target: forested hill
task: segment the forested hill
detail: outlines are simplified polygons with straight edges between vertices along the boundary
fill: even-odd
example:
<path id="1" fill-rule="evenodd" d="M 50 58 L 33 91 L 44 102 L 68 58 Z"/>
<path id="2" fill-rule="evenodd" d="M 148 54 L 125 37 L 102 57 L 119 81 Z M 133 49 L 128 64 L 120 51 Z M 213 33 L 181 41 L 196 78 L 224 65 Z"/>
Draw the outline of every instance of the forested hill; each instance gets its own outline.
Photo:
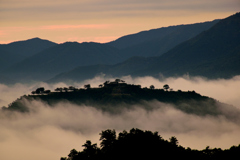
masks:
<path id="1" fill-rule="evenodd" d="M 61 160 L 98 160 L 102 159 L 107 160 L 113 159 L 117 160 L 121 160 L 156 159 L 162 159 L 162 158 L 171 160 L 176 159 L 193 160 L 208 160 L 231 159 L 239 159 L 240 145 L 236 146 L 233 146 L 229 149 L 222 150 L 221 148 L 216 148 L 212 149 L 208 146 L 202 150 L 194 150 L 190 148 L 185 148 L 178 144 L 177 138 L 173 136 L 169 140 L 164 140 L 157 132 L 145 131 L 138 129 L 133 128 L 128 132 L 126 131 L 120 132 L 117 137 L 116 132 L 117 131 L 108 129 L 100 133 L 100 146 L 102 147 L 99 148 L 96 143 L 94 144 L 88 139 L 85 144 L 82 145 L 84 151 L 77 151 L 76 149 L 72 149 L 68 155 L 68 157 L 61 157 Z"/>
<path id="2" fill-rule="evenodd" d="M 155 89 L 154 85 L 151 85 L 148 89 L 147 87 L 143 88 L 139 85 L 129 84 L 125 83 L 123 80 L 117 79 L 112 82 L 107 81 L 102 84 L 100 84 L 98 88 L 91 88 L 91 84 L 86 84 L 84 87 L 79 89 L 72 86 L 63 88 L 57 88 L 52 92 L 41 87 L 32 92 L 32 94 L 27 96 L 23 96 L 17 100 L 10 104 L 8 108 L 3 107 L 8 110 L 29 111 L 29 109 L 25 102 L 27 101 L 40 100 L 49 105 L 49 106 L 53 106 L 60 102 L 69 102 L 73 104 L 79 105 L 90 106 L 109 112 L 114 113 L 118 113 L 124 108 L 130 108 L 137 104 L 147 110 L 152 110 L 162 106 L 167 105 L 164 103 L 170 104 L 176 108 L 186 113 L 196 114 L 201 116 L 206 115 L 220 115 L 224 114 L 222 107 L 230 107 L 213 99 L 199 94 L 194 91 L 180 91 L 182 90 L 175 91 L 170 88 L 168 84 L 164 85 L 162 89 Z M 156 105 L 148 105 L 149 102 L 156 103 Z"/>

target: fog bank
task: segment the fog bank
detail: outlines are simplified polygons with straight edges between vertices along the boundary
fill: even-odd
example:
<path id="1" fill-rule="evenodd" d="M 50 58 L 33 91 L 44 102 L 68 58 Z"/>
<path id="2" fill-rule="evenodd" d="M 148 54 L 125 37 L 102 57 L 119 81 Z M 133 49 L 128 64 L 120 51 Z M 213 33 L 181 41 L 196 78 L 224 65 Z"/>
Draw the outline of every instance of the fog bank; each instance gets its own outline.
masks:
<path id="1" fill-rule="evenodd" d="M 165 139 L 176 136 L 181 146 L 199 149 L 204 149 L 207 145 L 214 147 L 229 148 L 230 146 L 240 144 L 240 125 L 232 122 L 223 117 L 206 116 L 202 117 L 194 115 L 187 114 L 175 109 L 170 105 L 155 101 L 149 102 L 149 105 L 156 106 L 161 105 L 162 107 L 158 108 L 153 111 L 149 112 L 138 106 L 133 106 L 133 109 L 126 109 L 119 114 L 112 114 L 98 110 L 90 106 L 78 106 L 68 103 L 59 103 L 53 108 L 39 101 L 26 102 L 26 104 L 31 110 L 30 113 L 1 112 L 0 127 L 0 151 L 1 149 L 0 159 L 8 160 L 15 159 L 37 160 L 44 159 L 58 159 L 62 156 L 67 156 L 71 149 L 83 150 L 81 146 L 89 139 L 94 143 L 99 143 L 99 134 L 102 130 L 111 129 L 115 129 L 119 132 L 133 128 L 138 128 L 144 130 L 158 131 L 161 136 Z"/>
<path id="2" fill-rule="evenodd" d="M 133 106 L 131 110 L 126 109 L 119 114 L 115 115 L 96 109 L 90 106 L 79 106 L 68 103 L 60 103 L 53 106 L 49 106 L 39 101 L 26 102 L 26 104 L 31 110 L 30 113 L 25 114 L 12 112 L 0 112 L 0 151 L 1 149 L 0 159 L 9 160 L 15 159 L 38 160 L 42 159 L 57 160 L 62 156 L 67 156 L 71 149 L 82 150 L 82 146 L 86 140 L 90 140 L 94 143 L 99 142 L 99 134 L 102 130 L 111 129 L 115 129 L 119 132 L 133 128 L 138 128 L 144 130 L 158 131 L 161 136 L 165 139 L 176 136 L 181 146 L 199 149 L 203 149 L 208 145 L 212 147 L 228 148 L 234 145 L 240 144 L 240 125 L 229 120 L 222 116 L 206 116 L 202 117 L 181 112 L 170 105 L 155 101 L 147 102 L 150 107 L 157 108 L 150 112 L 145 110 L 137 105 Z M 240 108 L 240 89 L 240 75 L 228 80 L 223 79 L 213 80 L 209 80 L 198 77 L 189 78 L 188 76 L 176 78 L 168 78 L 161 81 L 152 77 L 145 77 L 133 78 L 128 76 L 120 78 L 131 84 L 139 84 L 143 87 L 148 87 L 153 84 L 157 88 L 162 88 L 164 84 L 168 84 L 174 90 L 190 91 L 194 90 L 202 95 L 212 97 L 222 102 L 230 104 Z M 17 84 L 10 86 L 0 84 L 0 106 L 6 106 L 14 100 L 18 98 L 22 95 L 27 94 L 39 87 L 44 87 L 53 91 L 56 87 L 67 87 L 68 85 L 61 83 L 53 84 L 37 83 L 32 85 L 24 84 Z M 107 80 L 114 80 L 115 78 L 96 77 L 93 79 L 78 83 L 74 83 L 71 85 L 79 88 L 90 83 L 92 87 L 96 87 Z M 223 112 L 228 114 L 227 110 Z"/>

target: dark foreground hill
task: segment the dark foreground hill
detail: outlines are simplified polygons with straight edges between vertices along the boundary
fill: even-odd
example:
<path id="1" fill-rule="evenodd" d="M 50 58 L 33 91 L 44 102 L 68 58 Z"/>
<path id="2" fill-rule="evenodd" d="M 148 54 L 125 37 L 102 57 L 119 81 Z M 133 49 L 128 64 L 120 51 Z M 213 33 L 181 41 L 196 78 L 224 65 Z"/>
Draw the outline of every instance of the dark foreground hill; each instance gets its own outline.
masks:
<path id="1" fill-rule="evenodd" d="M 174 160 L 172 159 L 197 160 L 208 160 L 231 159 L 239 159 L 240 146 L 233 146 L 229 149 L 222 150 L 221 148 L 216 148 L 212 149 L 208 146 L 202 150 L 193 150 L 190 148 L 185 148 L 178 144 L 177 138 L 173 136 L 168 140 L 164 140 L 157 132 L 145 131 L 138 129 L 133 128 L 128 132 L 126 131 L 120 132 L 117 137 L 115 130 L 110 130 L 110 129 L 100 132 L 100 149 L 95 142 L 94 145 L 90 140 L 86 140 L 86 143 L 82 145 L 84 151 L 77 151 L 76 149 L 72 149 L 68 155 L 68 157 L 61 157 L 61 160 L 103 160 L 101 159 L 108 160 L 113 159 L 117 160 L 150 159 L 167 159 Z"/>
<path id="2" fill-rule="evenodd" d="M 54 106 L 59 103 L 69 103 L 77 105 L 80 107 L 83 106 L 89 106 L 94 107 L 101 110 L 105 112 L 115 113 L 119 113 L 125 109 L 132 109 L 136 105 L 145 109 L 151 111 L 160 107 L 165 107 L 167 104 L 177 109 L 189 114 L 195 114 L 201 116 L 209 115 L 216 116 L 223 116 L 233 121 L 239 121 L 236 117 L 240 115 L 240 111 L 233 107 L 226 104 L 221 103 L 213 99 L 199 94 L 194 91 L 174 91 L 167 85 L 164 86 L 163 89 L 155 89 L 153 85 L 148 88 L 141 88 L 141 85 L 128 84 L 118 78 L 113 82 L 106 81 L 104 84 L 100 84 L 98 88 L 91 88 L 90 83 L 83 88 L 78 89 L 72 86 L 63 88 L 56 88 L 54 92 L 52 92 L 43 88 L 39 88 L 30 95 L 24 96 L 10 104 L 8 108 L 4 107 L 4 109 L 11 110 L 26 112 L 30 111 L 28 106 L 26 102 L 31 102 L 35 100 L 43 102 L 50 106 Z M 149 103 L 156 103 L 156 105 L 149 105 Z"/>

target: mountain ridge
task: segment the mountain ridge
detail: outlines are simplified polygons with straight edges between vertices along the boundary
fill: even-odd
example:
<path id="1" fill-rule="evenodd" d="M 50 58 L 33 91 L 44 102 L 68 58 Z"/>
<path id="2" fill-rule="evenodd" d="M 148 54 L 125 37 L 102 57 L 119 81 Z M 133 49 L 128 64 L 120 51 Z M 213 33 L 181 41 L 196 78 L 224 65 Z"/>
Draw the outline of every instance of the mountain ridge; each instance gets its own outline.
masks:
<path id="1" fill-rule="evenodd" d="M 134 57 L 131 64 L 127 61 L 114 65 L 113 65 L 108 68 L 103 67 L 100 71 L 93 73 L 91 77 L 89 76 L 86 78 L 92 78 L 100 73 L 111 75 L 118 77 L 129 75 L 134 76 L 153 76 L 159 78 L 159 75 L 170 76 L 181 76 L 185 74 L 188 74 L 192 76 L 201 76 L 213 79 L 218 78 L 230 78 L 236 75 L 240 75 L 240 43 L 240 34 L 239 30 L 240 26 L 240 13 L 237 13 L 224 19 L 220 21 L 208 30 L 201 33 L 195 37 L 178 45 L 166 53 L 160 56 L 156 57 L 145 57 L 144 62 L 138 58 Z M 60 79 L 52 78 L 51 81 L 54 82 L 61 81 L 61 79 L 67 79 L 67 77 L 62 74 Z M 78 73 L 69 71 L 67 75 L 73 75 Z M 80 66 L 74 71 L 78 70 L 78 72 L 83 72 Z M 87 70 L 86 66 L 83 70 Z M 72 79 L 76 81 L 78 79 Z M 127 70 L 124 68 L 128 68 Z"/>

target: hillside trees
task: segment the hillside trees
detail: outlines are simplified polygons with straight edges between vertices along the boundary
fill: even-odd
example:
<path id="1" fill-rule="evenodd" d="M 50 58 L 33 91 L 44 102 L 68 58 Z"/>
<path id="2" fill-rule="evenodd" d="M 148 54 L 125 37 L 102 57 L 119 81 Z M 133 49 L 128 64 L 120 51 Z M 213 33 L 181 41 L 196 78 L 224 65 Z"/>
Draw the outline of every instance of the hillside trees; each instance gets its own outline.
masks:
<path id="1" fill-rule="evenodd" d="M 178 144 L 177 138 L 173 136 L 168 141 L 163 139 L 157 132 L 145 131 L 135 128 L 134 128 L 129 131 L 131 132 L 124 131 L 119 133 L 118 138 L 116 135 L 116 131 L 109 129 L 101 132 L 100 135 L 101 135 L 100 140 L 101 148 L 97 148 L 97 144 L 92 144 L 91 140 L 87 140 L 83 147 L 84 147 L 83 151 L 79 151 L 79 152 L 72 148 L 68 157 L 62 157 L 61 160 L 98 160 L 102 159 L 107 160 L 113 159 L 118 160 L 147 159 L 178 159 L 182 158 L 186 160 L 193 160 L 191 159 L 200 160 L 204 159 L 208 160 L 229 159 L 239 159 L 240 146 L 233 146 L 229 149 L 224 150 L 217 148 L 212 149 L 209 147 L 203 150 L 193 150 L 189 147 L 186 149 Z"/>

